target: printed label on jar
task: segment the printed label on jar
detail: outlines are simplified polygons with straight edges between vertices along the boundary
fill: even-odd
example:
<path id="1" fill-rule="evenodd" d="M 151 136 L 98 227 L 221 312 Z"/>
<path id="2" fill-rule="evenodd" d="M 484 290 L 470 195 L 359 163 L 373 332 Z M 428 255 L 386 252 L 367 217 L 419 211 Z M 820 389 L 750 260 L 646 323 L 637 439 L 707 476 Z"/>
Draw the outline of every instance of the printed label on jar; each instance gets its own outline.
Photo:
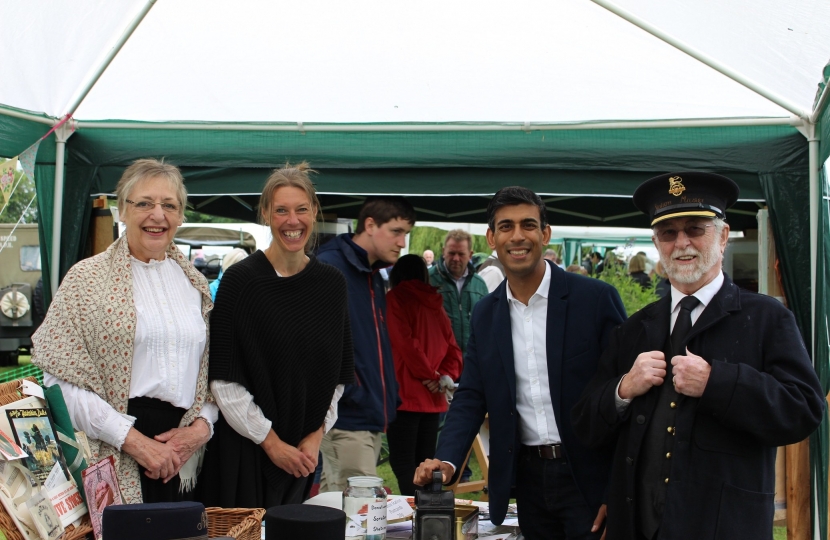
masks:
<path id="1" fill-rule="evenodd" d="M 367 519 L 367 535 L 369 536 L 385 534 L 387 529 L 387 502 L 385 501 L 373 502 L 369 504 L 369 509 Z"/>

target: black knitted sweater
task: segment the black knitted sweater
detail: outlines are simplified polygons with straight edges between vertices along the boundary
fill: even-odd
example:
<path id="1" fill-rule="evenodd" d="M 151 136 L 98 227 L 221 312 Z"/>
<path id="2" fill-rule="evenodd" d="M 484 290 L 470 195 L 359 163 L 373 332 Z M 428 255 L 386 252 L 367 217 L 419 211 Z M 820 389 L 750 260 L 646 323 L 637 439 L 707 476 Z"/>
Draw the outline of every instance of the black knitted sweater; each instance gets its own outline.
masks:
<path id="1" fill-rule="evenodd" d="M 295 276 L 279 277 L 263 252 L 257 252 L 229 268 L 222 278 L 211 317 L 209 380 L 222 380 L 241 384 L 250 392 L 281 440 L 295 447 L 306 435 L 322 427 L 336 385 L 353 383 L 354 373 L 353 350 L 348 314 L 346 284 L 339 270 L 312 257 L 306 267 Z M 249 459 L 255 455 L 265 479 L 275 488 L 293 478 L 273 464 L 261 448 L 230 429 L 225 429 L 216 436 L 243 439 L 230 446 L 239 448 L 241 456 L 222 455 L 222 468 L 234 467 L 227 459 Z M 239 478 L 239 490 L 245 491 L 247 479 Z"/>

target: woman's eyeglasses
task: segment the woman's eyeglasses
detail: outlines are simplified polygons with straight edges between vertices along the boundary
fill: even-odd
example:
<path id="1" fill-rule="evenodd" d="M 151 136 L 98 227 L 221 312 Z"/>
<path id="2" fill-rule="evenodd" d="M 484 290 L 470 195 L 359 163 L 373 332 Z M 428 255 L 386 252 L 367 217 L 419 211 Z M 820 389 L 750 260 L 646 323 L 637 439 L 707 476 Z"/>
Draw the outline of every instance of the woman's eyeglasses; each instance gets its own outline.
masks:
<path id="1" fill-rule="evenodd" d="M 136 202 L 129 200 L 125 200 L 125 202 L 132 205 L 138 212 L 147 213 L 151 212 L 156 205 L 160 205 L 163 211 L 167 213 L 178 213 L 179 209 L 179 205 L 167 202 L 158 202 L 142 201 Z"/>
<path id="2" fill-rule="evenodd" d="M 696 238 L 705 235 L 708 227 L 712 227 L 714 224 L 707 224 L 691 223 L 685 225 L 683 229 L 682 229 L 688 238 Z M 656 230 L 655 235 L 660 242 L 671 242 L 676 240 L 679 232 L 677 229 L 669 228 Z"/>

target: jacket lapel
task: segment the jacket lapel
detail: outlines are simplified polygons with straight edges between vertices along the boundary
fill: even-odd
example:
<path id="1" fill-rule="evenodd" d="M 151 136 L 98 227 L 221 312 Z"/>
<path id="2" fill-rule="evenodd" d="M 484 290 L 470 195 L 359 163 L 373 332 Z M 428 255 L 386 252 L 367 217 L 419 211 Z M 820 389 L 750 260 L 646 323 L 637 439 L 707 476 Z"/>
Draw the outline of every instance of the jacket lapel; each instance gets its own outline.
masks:
<path id="1" fill-rule="evenodd" d="M 551 267 L 551 279 L 548 294 L 548 305 L 546 323 L 546 351 L 549 388 L 556 421 L 558 425 L 562 425 L 561 405 L 562 363 L 564 351 L 568 288 L 561 269 L 548 263 Z"/>
<path id="2" fill-rule="evenodd" d="M 645 333 L 647 345 L 644 351 L 664 351 L 669 334 L 671 302 L 671 296 L 667 295 L 659 301 L 644 308 L 645 316 L 642 322 Z M 633 401 L 634 411 L 651 411 L 656 404 L 657 392 L 653 389 Z M 667 358 L 667 374 L 663 384 L 671 382 L 670 370 L 670 358 Z"/>
<path id="3" fill-rule="evenodd" d="M 726 274 L 724 274 L 724 282 L 722 286 L 706 307 L 692 327 L 687 336 L 686 345 L 692 342 L 693 339 L 722 319 L 728 316 L 730 311 L 736 311 L 740 310 L 739 294 L 736 286 Z M 710 364 L 712 359 L 706 359 Z"/>
<path id="4" fill-rule="evenodd" d="M 497 353 L 501 359 L 510 395 L 512 408 L 516 406 L 516 384 L 512 334 L 509 306 L 506 293 L 507 281 L 506 278 L 494 292 L 495 306 L 491 328 L 497 345 Z"/>

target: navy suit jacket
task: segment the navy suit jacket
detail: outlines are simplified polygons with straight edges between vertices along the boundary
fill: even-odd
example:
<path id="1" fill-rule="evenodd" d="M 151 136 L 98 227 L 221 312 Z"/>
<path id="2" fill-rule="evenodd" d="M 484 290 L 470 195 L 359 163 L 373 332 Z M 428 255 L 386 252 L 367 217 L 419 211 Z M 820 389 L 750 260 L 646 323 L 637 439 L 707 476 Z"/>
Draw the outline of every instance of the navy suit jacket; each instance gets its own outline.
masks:
<path id="1" fill-rule="evenodd" d="M 467 348 L 463 373 L 439 439 L 436 458 L 457 465 L 456 477 L 485 417 L 489 412 L 490 430 L 490 454 L 489 485 L 491 522 L 502 524 L 515 480 L 515 472 L 520 444 L 520 428 L 516 406 L 516 384 L 510 315 L 506 292 L 507 279 L 495 291 L 478 302 L 472 314 L 470 339 Z M 603 282 L 565 271 L 547 261 L 551 268 L 551 280 L 548 298 L 546 352 L 551 397 L 557 426 L 576 482 L 588 505 L 596 511 L 603 502 L 609 479 L 612 447 L 588 449 L 576 437 L 571 426 L 570 412 L 597 368 L 598 361 L 612 330 L 625 319 L 625 310 L 616 289 Z"/>

